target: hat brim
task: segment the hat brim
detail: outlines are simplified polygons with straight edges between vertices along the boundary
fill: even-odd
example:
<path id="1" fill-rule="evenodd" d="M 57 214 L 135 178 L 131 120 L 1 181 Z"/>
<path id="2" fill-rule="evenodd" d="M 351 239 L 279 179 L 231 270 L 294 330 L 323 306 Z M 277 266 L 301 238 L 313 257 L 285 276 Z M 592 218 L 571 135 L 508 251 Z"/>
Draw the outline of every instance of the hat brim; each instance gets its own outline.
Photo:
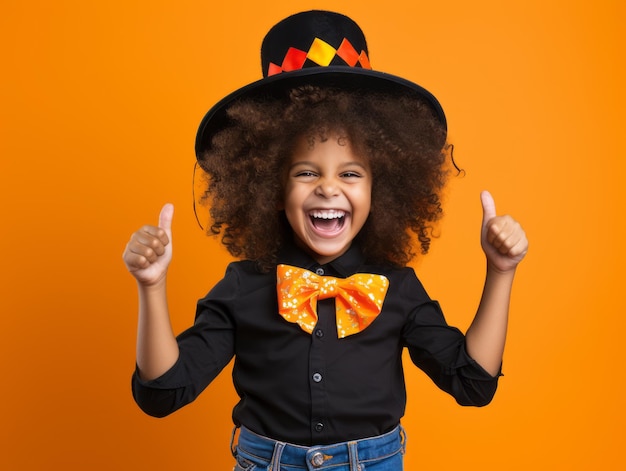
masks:
<path id="1" fill-rule="evenodd" d="M 327 67 L 313 67 L 290 72 L 282 73 L 261 79 L 245 86 L 229 94 L 212 107 L 206 114 L 200 123 L 196 138 L 195 147 L 196 155 L 199 159 L 205 150 L 210 149 L 212 137 L 218 132 L 228 126 L 229 122 L 226 111 L 229 106 L 237 100 L 243 97 L 252 99 L 264 97 L 273 98 L 286 98 L 289 89 L 308 84 L 326 87 L 355 90 L 361 89 L 394 94 L 412 94 L 420 97 L 431 106 L 433 112 L 445 130 L 446 126 L 446 120 L 444 112 L 438 100 L 426 89 L 406 79 L 382 72 L 366 69 L 341 66 L 329 66 Z"/>

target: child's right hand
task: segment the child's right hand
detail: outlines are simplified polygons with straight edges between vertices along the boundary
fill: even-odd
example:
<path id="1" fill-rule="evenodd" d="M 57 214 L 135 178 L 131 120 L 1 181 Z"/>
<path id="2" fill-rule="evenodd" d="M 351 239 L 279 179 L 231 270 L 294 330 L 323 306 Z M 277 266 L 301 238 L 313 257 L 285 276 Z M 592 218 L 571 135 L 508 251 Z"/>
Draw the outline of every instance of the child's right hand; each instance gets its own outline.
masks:
<path id="1" fill-rule="evenodd" d="M 172 235 L 171 230 L 174 208 L 172 204 L 165 204 L 160 213 L 158 226 L 146 225 L 132 235 L 123 253 L 123 259 L 127 268 L 140 284 L 147 286 L 152 286 L 164 280 L 172 257 Z"/>

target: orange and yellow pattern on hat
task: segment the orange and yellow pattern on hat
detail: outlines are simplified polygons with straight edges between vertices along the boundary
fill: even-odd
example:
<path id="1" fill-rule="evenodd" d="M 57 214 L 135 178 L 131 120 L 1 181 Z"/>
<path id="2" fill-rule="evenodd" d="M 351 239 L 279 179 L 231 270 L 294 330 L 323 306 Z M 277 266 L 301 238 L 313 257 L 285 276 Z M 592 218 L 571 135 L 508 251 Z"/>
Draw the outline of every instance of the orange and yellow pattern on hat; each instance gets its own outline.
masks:
<path id="1" fill-rule="evenodd" d="M 358 66 L 365 69 L 371 69 L 371 65 L 367 53 L 363 51 L 358 52 L 348 40 L 344 38 L 339 48 L 335 49 L 333 46 L 321 39 L 315 38 L 307 52 L 293 47 L 289 48 L 280 66 L 274 63 L 269 63 L 268 76 L 275 75 L 284 72 L 288 72 L 303 69 L 307 59 L 322 67 L 328 67 L 336 56 L 340 58 L 349 66 L 354 67 Z"/>

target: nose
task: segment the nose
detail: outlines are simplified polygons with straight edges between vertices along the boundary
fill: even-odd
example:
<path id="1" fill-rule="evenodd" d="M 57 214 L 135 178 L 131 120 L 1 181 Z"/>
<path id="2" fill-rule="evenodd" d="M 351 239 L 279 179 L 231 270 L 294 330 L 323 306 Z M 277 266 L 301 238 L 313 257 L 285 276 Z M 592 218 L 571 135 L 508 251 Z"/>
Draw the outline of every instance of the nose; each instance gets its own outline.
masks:
<path id="1" fill-rule="evenodd" d="M 330 178 L 321 178 L 315 190 L 316 195 L 325 198 L 330 198 L 338 195 L 339 191 L 339 185 L 334 179 Z"/>

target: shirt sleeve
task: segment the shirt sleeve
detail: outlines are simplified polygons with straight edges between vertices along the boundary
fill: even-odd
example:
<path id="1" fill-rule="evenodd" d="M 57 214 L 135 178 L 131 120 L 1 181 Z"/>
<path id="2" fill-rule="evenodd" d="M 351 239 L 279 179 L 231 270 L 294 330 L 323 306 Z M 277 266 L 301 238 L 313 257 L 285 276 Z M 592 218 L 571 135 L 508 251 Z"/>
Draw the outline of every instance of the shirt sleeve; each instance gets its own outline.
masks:
<path id="1" fill-rule="evenodd" d="M 430 300 L 419 281 L 415 276 L 410 294 L 406 293 L 408 299 L 422 298 L 410 312 L 404 331 L 404 340 L 413 363 L 426 373 L 439 388 L 453 396 L 459 405 L 470 406 L 483 406 L 489 404 L 495 394 L 500 374 L 492 376 L 470 357 L 466 349 L 465 336 L 460 330 L 447 324 L 438 302 Z"/>
<path id="2" fill-rule="evenodd" d="M 198 302 L 194 325 L 180 334 L 177 338 L 179 349 L 179 357 L 176 363 L 160 377 L 146 382 L 140 378 L 136 368 L 131 381 L 133 397 L 137 404 L 146 414 L 156 417 L 164 417 L 193 401 L 227 365 L 234 355 L 234 323 L 232 313 L 232 306 L 239 290 L 239 284 L 236 270 L 229 266 L 223 279 L 211 290 L 207 296 Z"/>

